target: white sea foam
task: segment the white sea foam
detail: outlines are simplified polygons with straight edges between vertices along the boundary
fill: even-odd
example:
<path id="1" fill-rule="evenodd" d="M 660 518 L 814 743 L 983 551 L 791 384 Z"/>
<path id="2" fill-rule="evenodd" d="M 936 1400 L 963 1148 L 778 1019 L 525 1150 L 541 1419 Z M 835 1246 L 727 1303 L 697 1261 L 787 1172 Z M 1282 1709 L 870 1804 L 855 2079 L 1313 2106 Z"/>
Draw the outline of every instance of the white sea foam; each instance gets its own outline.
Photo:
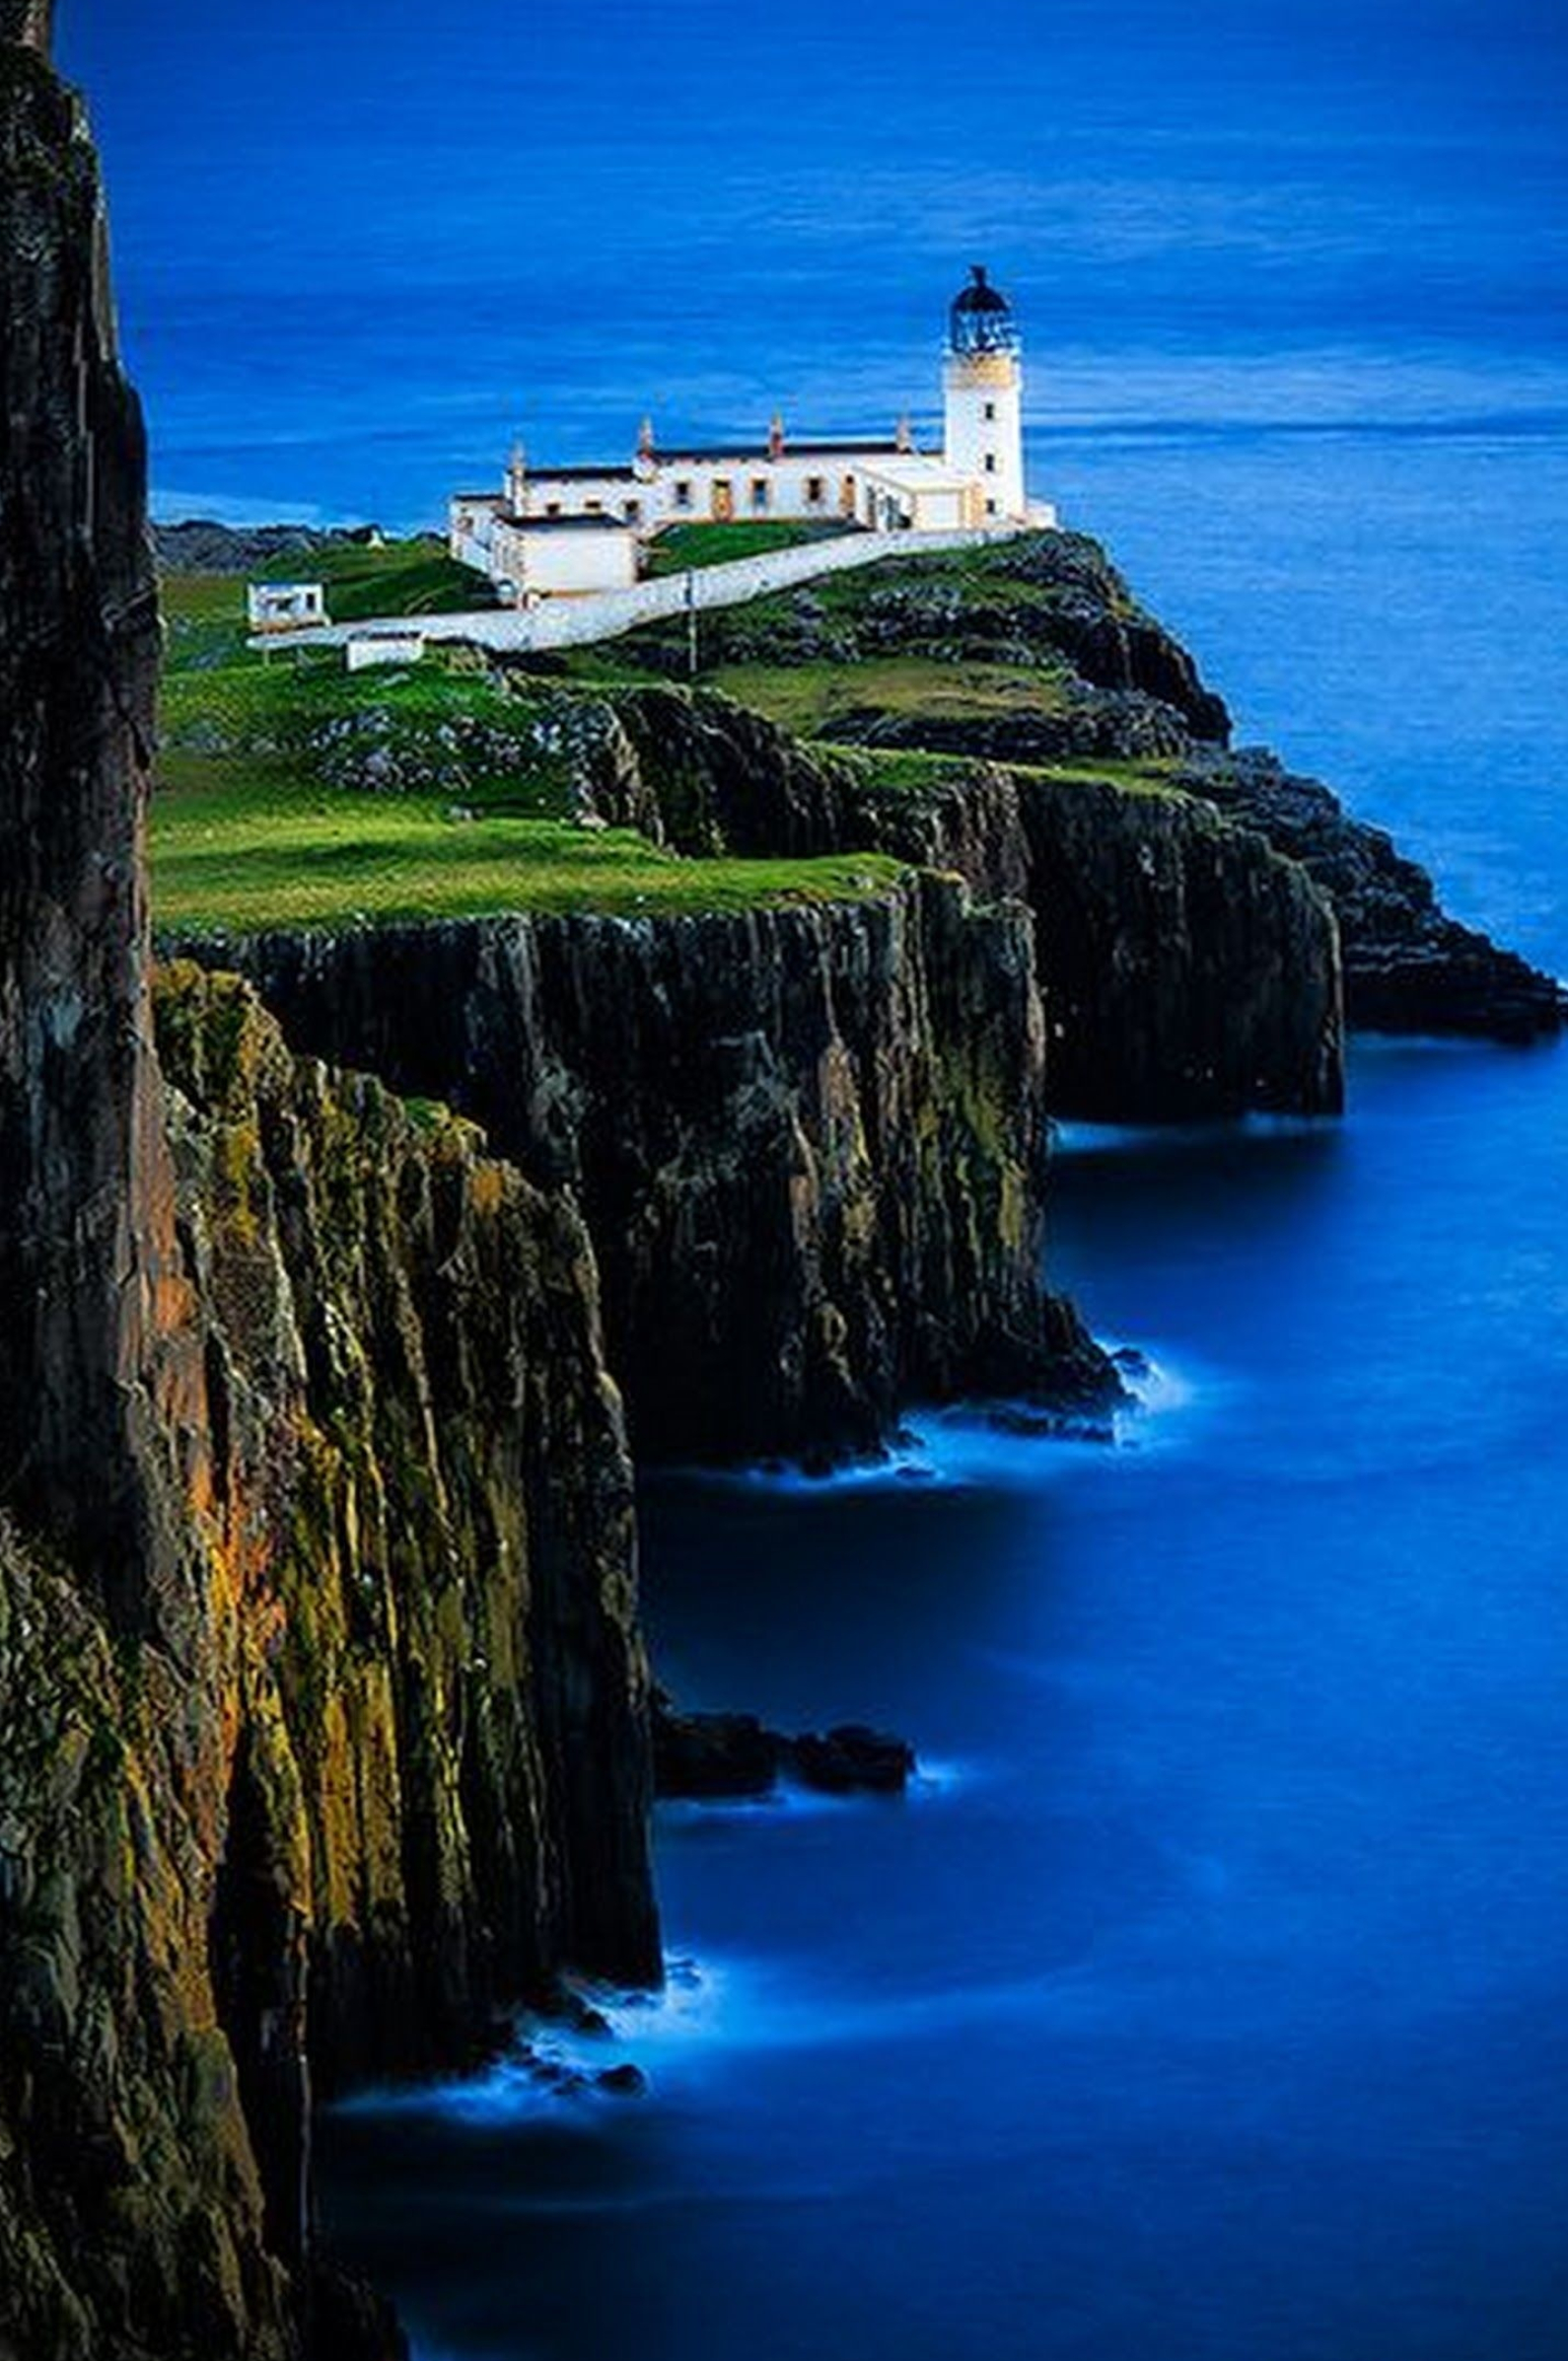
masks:
<path id="1" fill-rule="evenodd" d="M 1130 1400 L 1107 1415 L 1105 1432 L 1096 1432 L 1093 1417 L 1079 1424 L 1069 1412 L 1060 1426 L 1033 1404 L 1004 1400 L 912 1408 L 884 1457 L 815 1473 L 773 1463 L 731 1469 L 682 1470 L 683 1482 L 761 1492 L 783 1499 L 818 1501 L 833 1495 L 880 1494 L 903 1487 L 1031 1489 L 1144 1449 L 1178 1441 L 1184 1417 L 1224 1396 L 1230 1381 L 1183 1358 L 1172 1358 L 1139 1340 L 1125 1340 L 1139 1360 L 1121 1373 Z M 1107 1350 L 1123 1350 L 1122 1338 L 1101 1338 Z"/>
<path id="2" fill-rule="evenodd" d="M 518 2049 L 476 2074 L 445 2081 L 370 2089 L 341 2103 L 339 2112 L 359 2116 L 435 2120 L 480 2132 L 543 2122 L 566 2129 L 600 2133 L 626 2119 L 628 2103 L 595 2086 L 592 2077 L 617 2065 L 635 2064 L 646 2073 L 654 2100 L 720 2078 L 742 2057 L 893 2040 L 1037 2011 L 1050 1997 L 1040 1982 L 912 1993 L 896 1999 L 809 1988 L 762 1964 L 677 1955 L 669 1961 L 666 1986 L 658 1992 L 628 1994 L 585 1985 L 582 1996 L 608 2028 L 600 2035 L 541 2018 L 519 2021 Z M 1067 1993 L 1077 1971 L 1047 1979 Z"/>

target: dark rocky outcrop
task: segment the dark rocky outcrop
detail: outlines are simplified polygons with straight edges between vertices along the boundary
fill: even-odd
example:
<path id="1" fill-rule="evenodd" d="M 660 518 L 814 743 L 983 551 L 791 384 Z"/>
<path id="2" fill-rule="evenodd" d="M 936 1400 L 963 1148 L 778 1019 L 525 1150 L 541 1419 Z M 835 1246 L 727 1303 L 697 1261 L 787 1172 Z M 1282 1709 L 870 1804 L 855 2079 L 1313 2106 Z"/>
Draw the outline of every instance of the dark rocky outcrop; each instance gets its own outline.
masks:
<path id="1" fill-rule="evenodd" d="M 648 1977 L 659 1968 L 644 1850 L 644 1673 L 635 1624 L 629 1475 L 617 1400 L 602 1363 L 593 1262 L 576 1213 L 490 1159 L 469 1127 L 408 1115 L 379 1086 L 297 1063 L 242 986 L 186 971 L 159 992 L 170 1091 L 154 1045 L 141 842 L 159 632 L 145 527 L 141 422 L 115 361 L 96 166 L 79 107 L 48 69 L 43 6 L 0 14 L 0 2357 L 24 2361 L 380 2361 L 403 2348 L 384 2306 L 322 2267 L 310 2219 L 312 2082 L 452 2055 L 483 2030 L 490 2006 L 572 1966 Z"/>
<path id="2" fill-rule="evenodd" d="M 1036 956 L 1047 1014 L 1048 1098 L 1052 1112 L 1114 1121 L 1184 1119 L 1248 1111 L 1332 1113 L 1343 1097 L 1341 995 L 1336 931 L 1326 899 L 1306 875 L 1251 830 L 1216 823 L 1204 807 L 1183 796 L 1124 789 L 1105 780 L 992 769 L 881 800 L 886 847 L 932 858 L 1019 894 L 1034 912 Z"/>
<path id="3" fill-rule="evenodd" d="M 117 366 L 101 192 L 79 107 L 31 42 L 46 38 L 46 10 L 10 10 L 0 53 L 0 1485 L 15 1507 L 65 1538 L 122 1621 L 181 1635 L 192 1611 L 178 1535 L 185 1487 L 199 1483 L 200 1361 L 174 1237 L 173 1189 L 146 998 L 143 838 L 160 632 L 144 517 L 144 447 L 139 408 Z"/>
<path id="4" fill-rule="evenodd" d="M 158 566 L 172 572 L 242 576 L 288 561 L 294 564 L 345 544 L 365 544 L 376 539 L 376 528 L 332 529 L 296 524 L 233 527 L 211 519 L 193 518 L 155 526 L 151 534 Z"/>
<path id="5" fill-rule="evenodd" d="M 203 957 L 239 963 L 296 1040 L 321 1053 L 369 1065 L 405 1091 L 451 1099 L 542 1184 L 568 1182 L 581 1200 L 600 1262 L 609 1359 L 626 1393 L 638 1453 L 729 1459 L 781 1453 L 812 1464 L 880 1445 L 907 1399 L 995 1391 L 1105 1399 L 1115 1380 L 1066 1305 L 1043 1295 L 1039 1279 L 1044 1043 L 1027 914 L 1016 908 L 976 908 L 956 882 L 915 878 L 861 901 L 682 918 L 528 918 L 258 938 L 204 947 Z"/>
<path id="6" fill-rule="evenodd" d="M 656 1698 L 654 1721 L 655 1787 L 661 1798 L 702 1801 L 753 1799 L 772 1793 L 783 1779 L 826 1794 L 903 1794 L 916 1768 L 915 1751 L 901 1738 L 858 1724 L 839 1725 L 826 1732 L 788 1737 L 745 1713 L 682 1713 L 661 1696 Z"/>
<path id="7" fill-rule="evenodd" d="M 434 1109 L 411 1114 L 376 1081 L 294 1059 L 245 984 L 185 965 L 157 978 L 158 1043 L 177 1101 L 181 1201 L 207 1334 L 223 1568 L 274 1635 L 234 1771 L 235 1820 L 275 1888 L 301 1846 L 310 1860 L 293 1901 L 308 1939 L 311 2063 L 321 2086 L 451 2058 L 483 2030 L 492 2004 L 543 1986 L 562 1965 L 641 1983 L 660 1975 L 646 1854 L 645 1667 L 636 1624 L 631 1480 L 618 1398 L 602 1363 L 592 1252 L 576 1212 L 489 1156 L 476 1129 Z"/>
<path id="8" fill-rule="evenodd" d="M 1399 851 L 1386 831 L 1352 818 L 1326 786 L 1289 771 L 1267 751 L 1248 749 L 1224 759 L 1205 759 L 1182 768 L 1181 785 L 1258 832 L 1313 877 L 1333 903 L 1342 936 L 1347 1021 L 1362 1031 L 1472 1035 L 1521 1043 L 1557 1034 L 1568 1011 L 1562 985 L 1443 912 L 1429 873 Z"/>
<path id="9" fill-rule="evenodd" d="M 1127 760 L 1162 759 L 1189 752 L 1193 742 L 1183 717 L 1174 706 L 1138 692 L 1071 689 L 1039 708 L 967 714 L 889 712 L 875 705 L 847 710 L 834 721 L 834 737 L 839 743 L 888 750 L 915 750 L 971 756 L 988 761 L 1036 766 L 1095 759 Z"/>

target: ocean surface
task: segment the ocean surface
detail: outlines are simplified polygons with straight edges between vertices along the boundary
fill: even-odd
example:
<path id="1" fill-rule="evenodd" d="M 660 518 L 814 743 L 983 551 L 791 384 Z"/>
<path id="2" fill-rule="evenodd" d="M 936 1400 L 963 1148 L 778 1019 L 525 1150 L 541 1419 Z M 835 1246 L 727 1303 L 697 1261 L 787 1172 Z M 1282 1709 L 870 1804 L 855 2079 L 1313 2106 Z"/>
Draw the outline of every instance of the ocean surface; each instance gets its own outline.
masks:
<path id="1" fill-rule="evenodd" d="M 1051 1264 L 1104 1335 L 1142 1346 L 1159 1376 L 1115 1449 L 1025 1443 L 967 1414 L 921 1417 L 897 1466 L 826 1484 L 666 1475 L 646 1487 L 645 1595 L 662 1677 L 690 1704 L 748 1706 L 793 1728 L 869 1717 L 914 1740 L 925 1774 L 906 1802 L 669 1811 L 658 1841 L 673 1980 L 662 2001 L 617 2005 L 607 2055 L 647 2069 L 645 2100 L 546 2101 L 518 2073 L 355 2105 L 324 2127 L 331 2227 L 401 2301 L 425 2361 L 1563 2361 L 1568 2337 L 1568 1052 L 1406 1043 L 1363 1047 L 1343 1123 L 1063 1134 L 1056 1163 Z M 626 450 L 644 409 L 669 434 L 933 416 L 943 305 L 975 257 L 1014 293 L 1026 333 L 1031 488 L 1099 536 L 1234 703 L 1242 731 L 1326 778 L 1436 869 L 1451 906 L 1559 971 L 1568 958 L 1568 18 L 1525 0 L 1178 6 L 1175 0 L 734 12 L 701 0 L 627 7 L 165 2 L 153 13 L 63 0 L 65 61 L 90 86 L 110 175 L 124 341 L 148 400 L 162 511 L 432 522 L 458 480 L 487 481 L 516 431 L 543 461 Z"/>

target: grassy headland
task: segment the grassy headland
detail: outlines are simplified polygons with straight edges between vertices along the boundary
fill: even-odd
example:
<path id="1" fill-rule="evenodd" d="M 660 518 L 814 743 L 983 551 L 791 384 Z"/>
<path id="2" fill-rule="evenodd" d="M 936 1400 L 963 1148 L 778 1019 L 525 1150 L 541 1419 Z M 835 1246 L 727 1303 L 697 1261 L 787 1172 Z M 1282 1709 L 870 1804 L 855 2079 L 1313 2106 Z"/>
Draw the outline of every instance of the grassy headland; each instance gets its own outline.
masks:
<path id="1" fill-rule="evenodd" d="M 885 890 L 901 865 L 881 855 L 852 853 L 803 860 L 689 859 L 671 852 L 630 828 L 603 827 L 586 808 L 580 782 L 603 749 L 606 708 L 585 684 L 503 677 L 465 649 L 433 650 L 420 665 L 349 676 L 334 651 L 253 651 L 247 646 L 242 579 L 176 575 L 162 585 L 169 637 L 163 699 L 164 749 L 152 813 L 151 857 L 155 924 L 166 934 L 481 915 L 510 911 L 691 912 L 858 897 Z M 374 548 L 346 542 L 314 551 L 293 570 L 327 581 L 334 618 L 471 605 L 474 579 L 424 541 Z"/>

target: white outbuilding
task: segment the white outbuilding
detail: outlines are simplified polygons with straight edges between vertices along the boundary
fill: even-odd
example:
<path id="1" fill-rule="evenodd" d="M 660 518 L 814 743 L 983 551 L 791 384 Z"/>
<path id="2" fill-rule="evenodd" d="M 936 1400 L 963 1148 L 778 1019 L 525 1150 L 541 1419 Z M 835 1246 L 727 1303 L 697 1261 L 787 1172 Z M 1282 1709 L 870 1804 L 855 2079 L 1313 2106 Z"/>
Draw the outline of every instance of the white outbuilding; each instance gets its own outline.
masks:
<path id="1" fill-rule="evenodd" d="M 489 571 L 506 598 L 522 607 L 538 600 L 631 587 L 638 575 L 638 543 L 633 527 L 609 515 L 496 516 L 491 530 Z"/>
<path id="2" fill-rule="evenodd" d="M 423 657 L 426 643 L 424 631 L 415 623 L 404 627 L 384 626 L 351 633 L 344 642 L 346 670 L 352 673 L 378 668 L 417 665 Z"/>
<path id="3" fill-rule="evenodd" d="M 281 633 L 323 625 L 328 621 L 324 586 L 320 583 L 261 583 L 247 585 L 248 619 L 252 634 Z"/>

